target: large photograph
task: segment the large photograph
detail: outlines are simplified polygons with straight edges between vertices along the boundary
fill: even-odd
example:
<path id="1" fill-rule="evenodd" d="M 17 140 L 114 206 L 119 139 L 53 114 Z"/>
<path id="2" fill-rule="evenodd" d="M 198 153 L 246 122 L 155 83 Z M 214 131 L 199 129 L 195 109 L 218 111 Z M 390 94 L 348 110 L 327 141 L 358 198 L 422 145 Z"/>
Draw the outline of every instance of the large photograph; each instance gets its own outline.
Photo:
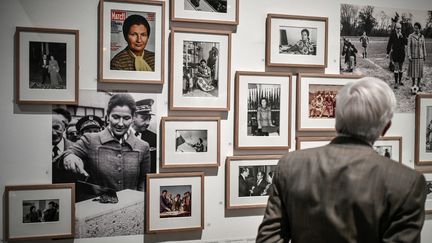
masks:
<path id="1" fill-rule="evenodd" d="M 432 93 L 432 84 L 425 81 L 432 76 L 432 59 L 430 53 L 432 53 L 432 10 L 413 10 L 365 6 L 346 4 L 341 4 L 340 33 L 340 45 L 341 49 L 340 64 L 340 69 L 342 73 L 348 72 L 366 76 L 371 76 L 379 78 L 387 82 L 394 90 L 398 102 L 397 113 L 414 112 L 415 100 L 415 93 Z"/>

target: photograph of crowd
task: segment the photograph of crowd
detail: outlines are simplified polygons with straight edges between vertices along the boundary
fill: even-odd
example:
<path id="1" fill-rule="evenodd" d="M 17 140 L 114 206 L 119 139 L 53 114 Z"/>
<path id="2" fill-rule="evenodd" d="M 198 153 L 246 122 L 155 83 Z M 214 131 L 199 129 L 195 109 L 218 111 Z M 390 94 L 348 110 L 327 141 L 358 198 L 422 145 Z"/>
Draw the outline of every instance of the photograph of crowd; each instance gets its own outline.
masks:
<path id="1" fill-rule="evenodd" d="M 50 199 L 48 200 L 24 200 L 22 205 L 23 211 L 23 223 L 31 223 L 52 222 L 59 221 L 60 208 L 59 205 L 59 199 Z"/>
<path id="2" fill-rule="evenodd" d="M 67 60 L 66 53 L 66 43 L 42 42 L 29 41 L 29 89 L 66 89 L 66 64 Z"/>
<path id="3" fill-rule="evenodd" d="M 335 118 L 336 98 L 337 92 L 344 86 L 338 85 L 331 85 L 313 84 L 309 84 L 309 118 Z"/>
<path id="4" fill-rule="evenodd" d="M 226 13 L 227 11 L 227 0 L 184 0 L 184 6 L 185 10 L 199 11 L 212 12 Z"/>
<path id="5" fill-rule="evenodd" d="M 392 146 L 373 146 L 374 150 L 379 154 L 382 156 L 389 158 L 393 157 L 392 156 Z"/>
<path id="6" fill-rule="evenodd" d="M 247 108 L 248 106 L 247 123 L 248 126 L 247 133 L 248 136 L 279 136 L 280 116 L 280 100 L 281 90 L 279 84 L 258 84 L 248 83 L 248 101 Z"/>
<path id="7" fill-rule="evenodd" d="M 317 51 L 317 28 L 307 28 L 287 26 L 281 26 L 280 31 L 280 36 L 279 53 L 282 54 L 282 53 L 298 55 L 316 55 Z"/>
<path id="8" fill-rule="evenodd" d="M 176 152 L 207 152 L 207 135 L 208 131 L 206 130 L 176 130 Z"/>
<path id="9" fill-rule="evenodd" d="M 340 67 L 341 72 L 354 73 L 360 75 L 377 77 L 388 83 L 395 91 L 398 107 L 396 112 L 413 112 L 415 107 L 415 94 L 422 92 L 428 93 L 432 92 L 432 83 L 426 82 L 432 75 L 432 60 L 431 56 L 432 50 L 432 11 L 385 8 L 373 6 L 363 6 L 347 4 L 341 4 L 340 35 L 340 46 L 341 50 Z"/>
<path id="10" fill-rule="evenodd" d="M 276 165 L 270 165 L 266 166 L 239 166 L 239 180 L 238 184 L 239 186 L 238 190 L 239 194 L 239 197 L 262 196 L 268 196 L 269 194 L 272 181 L 276 167 Z"/>
<path id="11" fill-rule="evenodd" d="M 207 42 L 185 41 L 183 43 L 183 91 L 182 93 L 184 97 L 218 97 L 219 64 L 219 54 L 220 44 L 217 42 Z"/>
<path id="12" fill-rule="evenodd" d="M 179 186 L 160 186 L 160 218 L 181 217 L 191 217 L 191 203 L 192 199 L 191 192 L 191 185 L 183 185 Z"/>

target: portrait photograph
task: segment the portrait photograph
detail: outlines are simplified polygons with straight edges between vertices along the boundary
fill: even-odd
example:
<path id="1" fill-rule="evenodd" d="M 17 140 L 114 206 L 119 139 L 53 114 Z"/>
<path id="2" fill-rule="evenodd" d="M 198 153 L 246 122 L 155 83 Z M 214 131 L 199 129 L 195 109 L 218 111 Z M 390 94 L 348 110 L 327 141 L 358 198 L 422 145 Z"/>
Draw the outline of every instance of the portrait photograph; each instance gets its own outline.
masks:
<path id="1" fill-rule="evenodd" d="M 191 203 L 192 199 L 191 190 L 191 185 L 179 185 L 175 186 L 160 186 L 160 218 L 181 217 L 191 217 L 192 207 Z"/>
<path id="2" fill-rule="evenodd" d="M 291 101 L 291 73 L 245 72 L 237 70 L 235 78 L 235 149 L 287 149 L 290 147 Z"/>
<path id="3" fill-rule="evenodd" d="M 239 0 L 171 0 L 170 4 L 171 6 L 171 21 L 191 22 L 212 23 L 219 24 L 236 25 L 238 24 Z"/>
<path id="4" fill-rule="evenodd" d="M 16 27 L 15 43 L 16 43 L 15 53 L 17 61 L 16 70 L 16 91 L 17 103 L 22 104 L 76 104 L 78 101 L 78 95 L 77 91 L 79 86 L 78 64 L 79 58 L 79 34 L 78 30 L 36 28 Z"/>
<path id="5" fill-rule="evenodd" d="M 123 83 L 140 83 L 163 84 L 164 36 L 164 13 L 165 3 L 160 1 L 110 1 L 100 0 L 99 7 L 99 35 L 102 41 L 99 46 L 100 50 L 99 63 L 99 80 L 102 82 Z"/>
<path id="6" fill-rule="evenodd" d="M 192 29 L 172 27 L 171 30 L 170 46 L 171 44 L 170 61 L 171 70 L 170 75 L 169 106 L 170 110 L 216 111 L 225 111 L 229 110 L 230 71 L 231 39 L 231 32 L 219 30 Z"/>
<path id="7" fill-rule="evenodd" d="M 162 145 L 161 166 L 162 168 L 213 167 L 218 167 L 220 163 L 220 117 L 162 117 L 161 124 L 161 135 Z"/>
<path id="8" fill-rule="evenodd" d="M 184 97 L 218 97 L 218 91 L 219 87 L 218 85 L 219 75 L 219 64 L 218 53 L 219 55 L 220 44 L 216 42 L 204 42 L 184 41 L 183 48 L 183 86 L 184 88 L 182 93 Z"/>
<path id="9" fill-rule="evenodd" d="M 432 164 L 432 151 L 431 146 L 432 140 L 431 136 L 432 126 L 432 94 L 419 94 L 416 96 L 415 119 L 415 151 L 414 156 L 416 165 L 423 165 Z"/>
<path id="10" fill-rule="evenodd" d="M 267 14 L 266 31 L 266 65 L 272 67 L 308 67 L 323 68 L 327 67 L 327 46 L 328 38 L 327 34 L 328 24 L 328 19 L 324 17 L 298 16 L 294 15 L 272 14 Z"/>
<path id="11" fill-rule="evenodd" d="M 397 101 L 396 113 L 415 113 L 415 97 L 417 93 L 424 94 L 432 92 L 432 84 L 426 81 L 432 77 L 432 59 L 430 55 L 432 51 L 432 27 L 431 23 L 432 9 L 415 10 L 365 5 L 341 4 L 340 13 L 340 72 L 375 77 L 384 80 L 394 91 Z"/>
<path id="12" fill-rule="evenodd" d="M 268 197 L 268 196 L 272 189 L 272 181 L 276 168 L 277 163 L 281 157 L 281 155 L 257 155 L 255 156 L 228 156 L 226 160 L 226 208 L 229 209 L 246 208 L 265 207 Z"/>
<path id="13" fill-rule="evenodd" d="M 147 189 L 146 199 L 145 232 L 149 233 L 170 232 L 196 230 L 202 230 L 204 227 L 204 172 L 188 172 L 186 173 L 170 173 L 148 174 L 146 183 Z"/>
<path id="14" fill-rule="evenodd" d="M 33 223 L 54 222 L 59 221 L 60 208 L 59 199 L 50 199 L 46 200 L 25 200 L 22 202 L 23 216 L 23 223 Z"/>
<path id="15" fill-rule="evenodd" d="M 309 84 L 309 118 L 335 118 L 336 98 L 337 92 L 344 86 L 340 85 L 329 85 L 313 84 Z"/>

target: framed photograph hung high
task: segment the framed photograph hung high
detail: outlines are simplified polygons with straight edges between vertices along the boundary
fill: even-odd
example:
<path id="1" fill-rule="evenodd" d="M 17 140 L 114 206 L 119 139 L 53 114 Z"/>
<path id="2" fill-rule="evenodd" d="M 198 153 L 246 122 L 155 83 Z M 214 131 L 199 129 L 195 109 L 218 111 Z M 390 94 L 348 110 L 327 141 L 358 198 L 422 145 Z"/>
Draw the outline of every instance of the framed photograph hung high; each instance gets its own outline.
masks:
<path id="1" fill-rule="evenodd" d="M 327 67 L 328 25 L 328 18 L 324 17 L 297 16 L 293 15 L 272 14 L 268 14 L 266 25 L 266 65 L 277 67 L 306 67 L 323 68 Z"/>
<path id="2" fill-rule="evenodd" d="M 335 121 L 335 114 L 336 96 L 339 90 L 347 83 L 356 81 L 362 77 L 354 75 L 312 74 L 298 74 L 297 81 L 297 124 L 296 122 L 297 131 L 334 131 Z"/>
<path id="3" fill-rule="evenodd" d="M 170 4 L 171 6 L 171 10 L 170 12 L 172 21 L 190 22 L 211 23 L 219 24 L 236 25 L 239 23 L 239 0 L 171 0 Z"/>
<path id="4" fill-rule="evenodd" d="M 204 227 L 204 172 L 191 172 L 189 173 L 171 173 L 147 174 L 146 218 L 146 233 L 171 232 L 191 230 L 202 230 Z"/>
<path id="5" fill-rule="evenodd" d="M 415 163 L 418 165 L 432 164 L 432 94 L 420 94 L 416 96 L 416 105 L 415 109 L 416 113 L 415 120 Z"/>
<path id="6" fill-rule="evenodd" d="M 135 0 L 100 0 L 99 5 L 99 44 L 98 79 L 100 82 L 121 83 L 163 84 L 164 80 L 164 58 L 165 54 L 164 50 L 165 36 L 165 1 Z"/>
<path id="7" fill-rule="evenodd" d="M 229 209 L 254 208 L 263 208 L 266 206 L 270 189 L 277 164 L 282 155 L 255 155 L 253 156 L 228 156 L 226 160 L 226 208 Z"/>
<path id="8" fill-rule="evenodd" d="M 161 124 L 161 136 L 162 144 L 161 167 L 163 168 L 199 167 L 218 167 L 220 163 L 220 117 L 162 117 Z"/>
<path id="9" fill-rule="evenodd" d="M 29 241 L 34 240 L 62 238 L 73 238 L 75 230 L 75 186 L 72 182 L 67 184 L 28 185 L 10 186 L 6 186 L 5 191 L 5 237 L 6 241 L 25 240 Z"/>
<path id="10" fill-rule="evenodd" d="M 235 149 L 289 149 L 291 137 L 291 73 L 245 72 L 237 71 L 235 78 Z"/>
<path id="11" fill-rule="evenodd" d="M 219 111 L 229 111 L 230 84 L 231 40 L 231 32 L 219 30 L 212 30 L 177 28 L 171 28 L 170 51 L 170 98 L 169 105 L 171 110 Z"/>
<path id="12" fill-rule="evenodd" d="M 15 68 L 16 90 L 16 102 L 19 104 L 76 104 L 78 101 L 79 77 L 79 30 L 20 27 L 16 27 L 15 40 Z"/>

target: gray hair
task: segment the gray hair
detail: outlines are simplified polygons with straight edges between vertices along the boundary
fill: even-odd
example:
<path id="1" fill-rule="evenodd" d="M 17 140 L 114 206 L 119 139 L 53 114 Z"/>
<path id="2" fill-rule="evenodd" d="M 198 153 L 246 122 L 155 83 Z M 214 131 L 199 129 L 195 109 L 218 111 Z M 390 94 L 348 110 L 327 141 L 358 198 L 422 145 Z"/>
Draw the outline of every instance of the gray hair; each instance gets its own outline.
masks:
<path id="1" fill-rule="evenodd" d="M 373 144 L 383 131 L 385 127 L 392 119 L 396 106 L 396 99 L 394 93 L 387 83 L 379 79 L 371 77 L 365 77 L 356 82 L 349 83 L 340 90 L 336 98 L 336 130 L 338 134 L 343 134 L 355 137 L 366 141 Z"/>

